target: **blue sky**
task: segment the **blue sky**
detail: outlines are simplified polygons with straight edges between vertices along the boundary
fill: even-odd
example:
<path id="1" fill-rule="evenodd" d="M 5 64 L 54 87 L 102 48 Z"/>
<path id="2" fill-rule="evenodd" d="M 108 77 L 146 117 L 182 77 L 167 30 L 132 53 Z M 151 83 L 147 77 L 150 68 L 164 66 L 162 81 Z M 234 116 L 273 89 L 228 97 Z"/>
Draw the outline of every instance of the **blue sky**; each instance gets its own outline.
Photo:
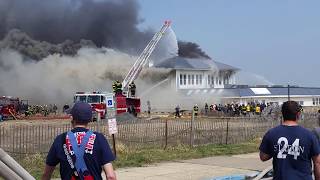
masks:
<path id="1" fill-rule="evenodd" d="M 166 18 L 174 21 L 172 26 L 178 39 L 195 42 L 199 44 L 206 53 L 214 59 L 224 63 L 232 65 L 245 71 L 255 73 L 263 76 L 267 79 L 275 84 L 293 84 L 303 86 L 315 86 L 320 87 L 320 79 L 319 75 L 320 63 L 320 1 L 314 0 L 213 0 L 138 0 L 140 7 L 140 18 L 144 20 L 141 26 L 142 28 L 151 27 L 158 30 Z"/>

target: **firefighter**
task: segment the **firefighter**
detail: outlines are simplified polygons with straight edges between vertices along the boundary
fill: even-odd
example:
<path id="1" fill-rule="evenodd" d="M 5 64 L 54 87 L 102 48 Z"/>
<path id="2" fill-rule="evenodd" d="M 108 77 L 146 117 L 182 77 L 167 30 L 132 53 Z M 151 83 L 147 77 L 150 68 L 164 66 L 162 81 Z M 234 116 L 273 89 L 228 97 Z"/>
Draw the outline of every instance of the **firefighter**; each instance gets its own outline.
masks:
<path id="1" fill-rule="evenodd" d="M 33 114 L 32 107 L 31 106 L 27 106 L 27 110 L 25 110 L 25 117 L 27 117 Z"/>
<path id="2" fill-rule="evenodd" d="M 137 115 L 135 107 L 132 105 L 131 104 L 128 108 L 128 112 L 134 116 L 137 117 Z"/>
<path id="3" fill-rule="evenodd" d="M 53 112 L 56 116 L 57 110 L 58 109 L 56 104 L 54 104 L 53 107 Z"/>
<path id="4" fill-rule="evenodd" d="M 261 115 L 261 109 L 259 104 L 257 104 L 255 108 L 255 111 L 256 115 L 262 116 Z"/>
<path id="5" fill-rule="evenodd" d="M 129 84 L 129 86 L 131 97 L 135 97 L 136 87 L 135 83 L 132 81 L 133 82 Z"/>
<path id="6" fill-rule="evenodd" d="M 49 115 L 49 110 L 47 105 L 43 105 L 45 106 L 42 106 L 42 113 L 45 117 Z"/>
<path id="7" fill-rule="evenodd" d="M 205 103 L 205 115 L 209 114 L 208 113 L 208 108 L 209 108 L 207 103 Z"/>
<path id="8" fill-rule="evenodd" d="M 66 103 L 63 107 L 63 112 L 65 113 L 67 112 L 65 111 L 71 107 L 67 104 Z"/>
<path id="9" fill-rule="evenodd" d="M 246 114 L 250 116 L 251 108 L 250 104 L 248 103 L 246 107 Z"/>
<path id="10" fill-rule="evenodd" d="M 246 113 L 246 111 L 247 109 L 245 105 L 243 104 L 242 103 L 241 110 L 243 115 L 246 116 L 247 111 Z"/>
<path id="11" fill-rule="evenodd" d="M 114 81 L 113 86 L 112 84 L 113 91 L 115 94 L 123 92 L 122 91 L 122 84 L 117 80 L 118 81 Z"/>
<path id="12" fill-rule="evenodd" d="M 194 115 L 197 116 L 198 116 L 198 114 L 199 108 L 197 104 L 195 104 L 194 108 L 193 106 Z"/>
<path id="13" fill-rule="evenodd" d="M 180 114 L 180 107 L 178 104 L 175 108 L 175 118 L 178 118 L 176 117 L 180 118 L 181 117 Z"/>

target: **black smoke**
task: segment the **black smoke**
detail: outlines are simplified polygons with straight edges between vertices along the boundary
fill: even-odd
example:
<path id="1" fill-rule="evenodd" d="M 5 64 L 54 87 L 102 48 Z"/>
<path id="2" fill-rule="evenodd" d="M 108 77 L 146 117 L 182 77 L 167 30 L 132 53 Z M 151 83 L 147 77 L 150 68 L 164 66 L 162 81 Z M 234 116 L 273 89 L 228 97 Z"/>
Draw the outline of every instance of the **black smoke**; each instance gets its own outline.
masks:
<path id="1" fill-rule="evenodd" d="M 0 36 L 1 40 L 12 29 L 19 29 L 27 34 L 32 38 L 36 40 L 55 44 L 62 43 L 66 40 L 70 40 L 74 42 L 78 42 L 82 39 L 92 40 L 98 47 L 104 46 L 119 49 L 129 49 L 140 44 L 144 44 L 151 35 L 147 32 L 142 32 L 138 30 L 137 26 L 141 21 L 138 17 L 138 5 L 136 1 L 128 0 L 41 0 L 0 0 L 0 25 L 1 23 Z"/>
<path id="2" fill-rule="evenodd" d="M 85 40 L 81 39 L 78 43 L 76 43 L 70 40 L 66 40 L 62 43 L 56 44 L 49 43 L 45 41 L 40 42 L 35 40 L 31 38 L 25 33 L 17 29 L 11 29 L 2 41 L 0 41 L 0 49 L 2 49 L 7 48 L 16 50 L 27 57 L 32 59 L 35 60 L 40 60 L 46 57 L 51 54 L 59 54 L 68 55 L 72 56 L 76 54 L 80 48 L 85 47 L 96 48 L 96 45 L 90 40 Z"/>
<path id="3" fill-rule="evenodd" d="M 144 31 L 139 31 L 138 26 L 142 21 L 139 17 L 139 6 L 137 1 L 131 0 L 0 0 L 0 39 L 5 39 L 0 48 L 7 47 L 17 49 L 22 53 L 32 58 L 39 59 L 49 54 L 62 52 L 62 54 L 74 54 L 82 45 L 84 40 L 90 40 L 84 44 L 94 44 L 98 47 L 107 47 L 120 50 L 132 54 L 137 54 L 141 52 L 154 33 L 150 30 Z M 197 44 L 189 42 L 179 42 L 179 51 L 181 56 L 192 57 L 208 57 L 200 48 Z M 21 37 L 17 39 L 11 38 L 17 36 Z M 21 45 L 18 43 L 26 43 Z"/>
<path id="4" fill-rule="evenodd" d="M 198 44 L 192 42 L 178 41 L 178 45 L 179 49 L 178 51 L 178 55 L 182 57 L 195 58 L 203 58 L 210 59 L 210 57 L 202 50 Z"/>

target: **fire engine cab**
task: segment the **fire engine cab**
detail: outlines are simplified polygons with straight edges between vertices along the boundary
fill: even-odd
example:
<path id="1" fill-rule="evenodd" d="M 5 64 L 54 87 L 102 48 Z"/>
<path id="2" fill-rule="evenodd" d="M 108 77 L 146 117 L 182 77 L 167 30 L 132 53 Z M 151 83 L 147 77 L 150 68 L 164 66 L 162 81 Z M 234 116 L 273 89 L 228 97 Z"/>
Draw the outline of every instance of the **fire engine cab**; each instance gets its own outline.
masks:
<path id="1" fill-rule="evenodd" d="M 74 102 L 79 102 L 77 101 L 85 102 L 91 105 L 93 113 L 95 111 L 94 115 L 99 113 L 101 118 L 106 119 L 107 107 L 113 106 L 115 109 L 117 114 L 120 114 L 126 112 L 130 112 L 130 110 L 134 108 L 135 112 L 138 113 L 141 111 L 141 106 L 140 108 L 141 103 L 139 98 L 129 97 L 124 96 L 120 93 L 115 94 L 106 92 L 100 92 L 96 91 L 92 92 L 77 92 L 74 97 Z M 111 102 L 109 101 L 112 100 Z"/>

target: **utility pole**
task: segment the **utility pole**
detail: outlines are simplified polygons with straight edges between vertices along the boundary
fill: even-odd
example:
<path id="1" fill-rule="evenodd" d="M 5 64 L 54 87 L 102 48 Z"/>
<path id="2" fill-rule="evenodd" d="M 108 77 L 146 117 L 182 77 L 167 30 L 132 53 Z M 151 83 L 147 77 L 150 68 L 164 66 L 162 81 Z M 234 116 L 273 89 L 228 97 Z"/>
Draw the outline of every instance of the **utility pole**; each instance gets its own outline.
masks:
<path id="1" fill-rule="evenodd" d="M 290 101 L 290 85 L 288 83 L 288 101 Z"/>

